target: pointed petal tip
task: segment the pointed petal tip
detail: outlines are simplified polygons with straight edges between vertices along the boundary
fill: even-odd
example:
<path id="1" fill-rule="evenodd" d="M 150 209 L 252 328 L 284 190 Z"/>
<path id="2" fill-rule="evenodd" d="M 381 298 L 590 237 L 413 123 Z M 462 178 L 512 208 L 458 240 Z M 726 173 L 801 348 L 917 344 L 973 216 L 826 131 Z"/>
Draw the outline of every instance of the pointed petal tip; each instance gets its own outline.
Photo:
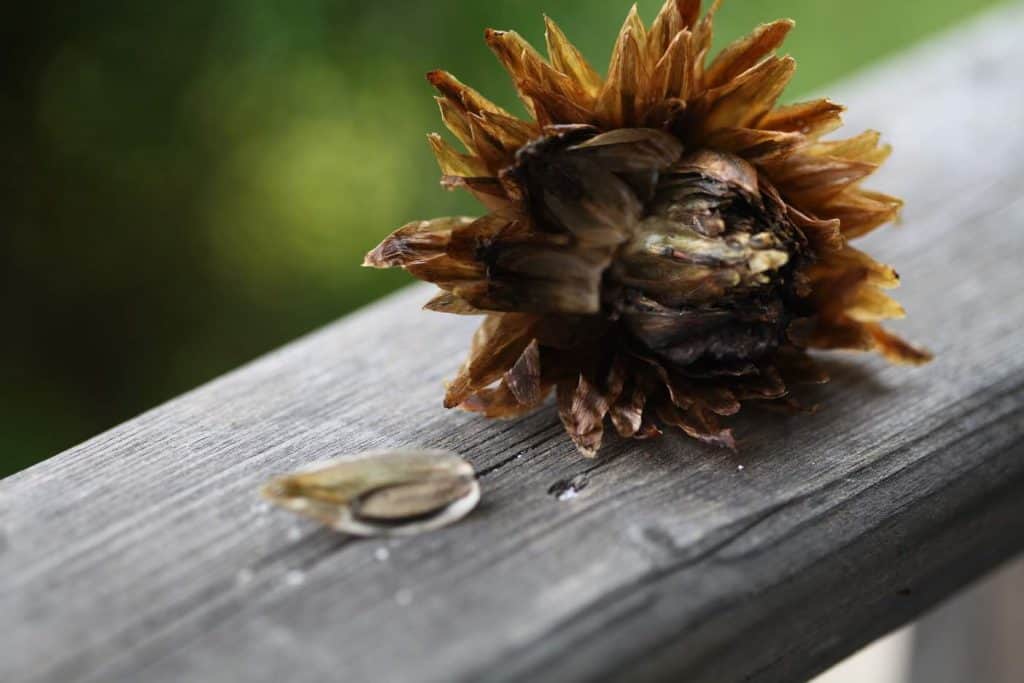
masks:
<path id="1" fill-rule="evenodd" d="M 720 440 L 717 445 L 724 449 L 729 451 L 734 454 L 739 453 L 740 450 L 737 442 L 731 429 L 728 429 L 720 435 Z"/>
<path id="2" fill-rule="evenodd" d="M 391 267 L 383 257 L 382 250 L 387 240 L 383 242 L 366 254 L 362 263 L 361 266 L 365 268 L 370 268 L 385 269 Z"/>

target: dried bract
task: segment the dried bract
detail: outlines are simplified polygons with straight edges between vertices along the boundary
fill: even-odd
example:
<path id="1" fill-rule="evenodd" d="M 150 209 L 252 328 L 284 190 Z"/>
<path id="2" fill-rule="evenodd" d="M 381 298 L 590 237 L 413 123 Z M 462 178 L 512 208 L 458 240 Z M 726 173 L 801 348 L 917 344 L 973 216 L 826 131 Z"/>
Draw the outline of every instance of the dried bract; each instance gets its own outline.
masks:
<path id="1" fill-rule="evenodd" d="M 437 529 L 460 520 L 476 506 L 481 495 L 472 466 L 457 455 L 437 450 L 373 451 L 349 459 L 343 458 L 315 464 L 301 471 L 275 479 L 264 487 L 263 495 L 280 507 L 314 519 L 336 530 L 359 536 L 411 535 Z"/>
<path id="2" fill-rule="evenodd" d="M 591 456 L 600 448 L 607 419 L 623 437 L 650 438 L 670 424 L 702 442 L 735 448 L 734 435 L 720 423 L 748 401 L 766 401 L 798 410 L 789 387 L 828 380 L 807 355 L 807 349 L 875 350 L 897 363 L 923 364 L 930 356 L 882 329 L 880 321 L 903 316 L 903 309 L 882 291 L 898 284 L 896 272 L 847 243 L 896 218 L 902 201 L 861 187 L 890 153 L 876 132 L 826 142 L 821 137 L 841 126 L 842 107 L 824 99 L 779 107 L 776 103 L 796 69 L 793 59 L 774 54 L 794 24 L 787 20 L 766 24 L 708 60 L 716 4 L 701 18 L 699 0 L 668 0 L 651 27 L 631 11 L 616 43 L 606 79 L 598 75 L 553 21 L 547 20 L 547 60 L 514 32 L 487 31 L 486 40 L 510 75 L 531 118 L 519 120 L 446 72 L 431 72 L 443 120 L 467 151 L 462 153 L 438 135 L 429 137 L 448 189 L 467 189 L 491 212 L 480 218 L 444 218 L 412 223 L 396 231 L 366 257 L 366 266 L 402 268 L 443 290 L 426 306 L 432 310 L 485 317 L 465 365 L 449 386 L 444 402 L 493 417 L 514 417 L 535 409 L 554 391 L 564 426 L 583 454 Z"/>

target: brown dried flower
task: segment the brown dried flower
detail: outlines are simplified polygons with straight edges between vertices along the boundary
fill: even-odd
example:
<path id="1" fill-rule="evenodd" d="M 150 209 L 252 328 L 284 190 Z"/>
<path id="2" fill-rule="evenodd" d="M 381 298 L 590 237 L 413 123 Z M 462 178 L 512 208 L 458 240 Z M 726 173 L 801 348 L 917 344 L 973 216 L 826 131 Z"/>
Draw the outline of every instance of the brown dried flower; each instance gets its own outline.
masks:
<path id="1" fill-rule="evenodd" d="M 707 62 L 717 1 L 701 19 L 700 0 L 668 0 L 649 29 L 633 7 L 619 36 L 606 79 L 598 75 L 554 23 L 547 19 L 547 61 L 515 32 L 486 31 L 487 42 L 509 72 L 532 120 L 517 119 L 444 71 L 430 73 L 445 124 L 470 153 L 462 154 L 435 133 L 429 139 L 443 172 L 443 186 L 470 190 L 491 212 L 482 218 L 444 218 L 413 223 L 399 229 L 367 256 L 366 266 L 401 268 L 443 290 L 426 307 L 432 310 L 485 317 L 466 364 L 448 387 L 445 404 L 507 419 L 534 410 L 555 390 L 562 422 L 582 453 L 592 457 L 600 448 L 606 417 L 623 437 L 645 438 L 661 434 L 660 425 L 672 425 L 705 442 L 735 449 L 734 435 L 718 419 L 738 412 L 743 401 L 760 400 L 800 409 L 789 396 L 788 384 L 827 382 L 805 349 L 877 350 L 894 362 L 919 364 L 930 356 L 882 329 L 880 321 L 904 315 L 901 306 L 881 291 L 898 285 L 897 273 L 847 243 L 896 218 L 901 200 L 860 187 L 891 152 L 873 131 L 835 142 L 820 139 L 840 126 L 842 107 L 826 99 L 779 107 L 775 103 L 795 71 L 794 60 L 773 54 L 794 24 L 786 19 L 763 25 Z"/>

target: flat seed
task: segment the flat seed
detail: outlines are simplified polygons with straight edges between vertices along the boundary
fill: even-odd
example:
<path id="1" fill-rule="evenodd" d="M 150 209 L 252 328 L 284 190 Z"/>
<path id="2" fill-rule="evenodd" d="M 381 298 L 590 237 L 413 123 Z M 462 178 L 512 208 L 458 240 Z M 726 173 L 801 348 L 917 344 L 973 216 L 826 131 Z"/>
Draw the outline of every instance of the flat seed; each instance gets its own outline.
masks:
<path id="1" fill-rule="evenodd" d="M 397 484 L 368 491 L 352 502 L 352 511 L 355 516 L 365 520 L 396 523 L 405 520 L 422 518 L 441 511 L 446 507 L 469 494 L 475 485 L 475 481 L 466 477 L 447 477 Z"/>
<path id="2" fill-rule="evenodd" d="M 479 501 L 480 491 L 472 466 L 458 455 L 438 450 L 398 450 L 372 452 L 314 464 L 294 473 L 273 479 L 262 490 L 264 496 L 279 507 L 316 520 L 336 530 L 358 536 L 385 536 L 417 534 L 441 528 L 457 521 L 469 513 Z"/>

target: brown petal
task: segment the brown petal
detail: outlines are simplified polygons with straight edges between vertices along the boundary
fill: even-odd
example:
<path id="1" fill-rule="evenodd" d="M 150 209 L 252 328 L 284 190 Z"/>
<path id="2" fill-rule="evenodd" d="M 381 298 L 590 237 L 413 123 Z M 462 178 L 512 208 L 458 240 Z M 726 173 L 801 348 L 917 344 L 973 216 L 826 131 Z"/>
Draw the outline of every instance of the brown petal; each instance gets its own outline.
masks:
<path id="1" fill-rule="evenodd" d="M 457 289 L 457 283 L 464 282 L 478 282 L 486 277 L 486 272 L 483 264 L 473 261 L 462 261 L 443 254 L 427 259 L 407 263 L 403 266 L 407 272 L 419 279 L 436 284 L 444 289 Z"/>
<path id="2" fill-rule="evenodd" d="M 458 315 L 479 315 L 486 314 L 487 312 L 474 307 L 466 301 L 455 295 L 449 292 L 443 291 L 437 294 L 423 306 L 423 309 L 432 311 Z"/>
<path id="3" fill-rule="evenodd" d="M 685 102 L 695 90 L 693 79 L 694 71 L 692 47 L 692 33 L 684 29 L 675 35 L 653 68 L 646 95 L 647 106 L 656 106 L 666 98 L 678 98 Z"/>
<path id="4" fill-rule="evenodd" d="M 900 364 L 917 365 L 928 363 L 933 359 L 933 355 L 928 351 L 919 347 L 915 346 L 888 332 L 879 325 L 875 324 L 868 324 L 866 329 L 873 339 L 878 350 L 891 362 Z"/>
<path id="5" fill-rule="evenodd" d="M 584 456 L 590 458 L 595 457 L 603 439 L 603 421 L 609 409 L 608 401 L 600 389 L 582 374 L 577 379 L 560 382 L 557 388 L 557 394 L 560 417 L 568 433 Z"/>
<path id="6" fill-rule="evenodd" d="M 741 403 L 730 390 L 724 387 L 711 385 L 697 385 L 690 388 L 693 393 L 703 405 L 714 413 L 721 416 L 731 416 L 737 414 L 741 409 Z"/>
<path id="7" fill-rule="evenodd" d="M 808 343 L 810 348 L 826 350 L 845 350 L 872 351 L 876 346 L 876 342 L 873 336 L 866 330 L 865 326 L 852 322 L 837 322 L 826 320 L 820 320 Z"/>
<path id="8" fill-rule="evenodd" d="M 578 239 L 581 244 L 596 247 L 615 247 L 626 241 L 639 221 L 643 208 L 635 193 L 627 183 L 609 171 L 584 159 L 565 155 L 561 160 L 536 167 L 531 173 L 537 183 L 539 197 L 559 225 Z"/>
<path id="9" fill-rule="evenodd" d="M 800 154 L 792 156 L 778 165 L 769 165 L 769 173 L 776 186 L 787 199 L 803 206 L 817 207 L 847 189 L 855 185 L 878 169 L 876 164 L 849 160 L 833 157 L 818 157 Z"/>
<path id="10" fill-rule="evenodd" d="M 442 177 L 441 184 L 445 189 L 454 190 L 461 188 L 465 188 L 482 204 L 491 211 L 498 212 L 506 212 L 512 209 L 515 205 L 514 201 L 508 195 L 504 186 L 498 179 L 491 177 L 465 177 L 448 175 Z"/>
<path id="11" fill-rule="evenodd" d="M 819 261 L 807 269 L 806 273 L 812 282 L 826 280 L 835 278 L 837 273 L 845 271 L 862 271 L 867 275 L 863 281 L 876 287 L 891 289 L 899 286 L 899 276 L 892 267 L 877 261 L 867 254 L 848 245 L 840 251 L 822 256 Z"/>
<path id="12" fill-rule="evenodd" d="M 627 438 L 633 438 L 641 429 L 646 396 L 640 387 L 629 387 L 624 390 L 617 401 L 610 409 L 609 414 L 612 422 L 620 436 Z"/>
<path id="13" fill-rule="evenodd" d="M 444 252 L 450 240 L 452 231 L 472 224 L 476 220 L 468 217 L 448 217 L 437 219 L 411 222 L 394 232 L 365 257 L 363 266 L 381 268 L 398 267 L 432 258 Z"/>
<path id="14" fill-rule="evenodd" d="M 900 319 L 905 317 L 905 311 L 899 303 L 874 286 L 866 285 L 858 289 L 855 297 L 848 303 L 844 312 L 847 317 L 860 323 L 873 323 L 888 319 Z"/>
<path id="15" fill-rule="evenodd" d="M 689 381 L 681 377 L 666 375 L 666 386 L 669 391 L 669 395 L 673 403 L 682 410 L 688 410 L 695 406 L 701 406 L 710 410 L 718 415 L 729 416 L 736 414 L 741 408 L 741 404 L 729 389 L 723 387 L 696 381 Z"/>
<path id="16" fill-rule="evenodd" d="M 490 112 L 503 115 L 510 116 L 506 111 L 489 100 L 472 88 L 462 83 L 451 74 L 445 71 L 437 70 L 428 73 L 427 78 L 430 83 L 447 98 L 456 103 L 460 103 L 469 114 L 480 114 L 484 112 Z"/>
<path id="17" fill-rule="evenodd" d="M 464 261 L 476 261 L 481 259 L 481 248 L 494 243 L 501 236 L 509 236 L 522 233 L 527 230 L 523 219 L 515 213 L 511 214 L 498 212 L 489 214 L 467 224 L 462 224 L 456 229 L 452 230 L 446 246 L 446 253 L 453 258 Z"/>
<path id="18" fill-rule="evenodd" d="M 737 381 L 733 389 L 735 396 L 741 400 L 772 400 L 784 397 L 788 394 L 788 388 L 776 368 L 768 366 L 759 368 L 759 374 L 745 377 Z"/>
<path id="19" fill-rule="evenodd" d="M 474 151 L 472 145 L 472 135 L 464 107 L 445 97 L 434 97 L 438 104 L 441 114 L 442 121 L 451 133 L 470 151 Z"/>
<path id="20" fill-rule="evenodd" d="M 709 90 L 705 97 L 708 109 L 707 117 L 702 123 L 702 129 L 706 134 L 722 128 L 735 128 L 752 127 L 766 112 L 770 111 L 792 77 L 795 71 L 795 61 L 789 56 L 781 58 L 770 57 L 731 82 L 713 90 Z"/>
<path id="21" fill-rule="evenodd" d="M 865 162 L 880 165 L 891 155 L 891 145 L 880 145 L 881 133 L 869 130 L 857 136 L 842 140 L 823 142 L 818 143 L 809 148 L 809 153 L 820 156 L 829 156 L 848 160 Z"/>
<path id="22" fill-rule="evenodd" d="M 553 296 L 550 302 L 522 300 L 523 305 L 530 306 L 527 310 L 542 312 L 556 312 L 597 313 L 600 308 L 600 287 L 602 276 L 612 256 L 607 252 L 581 248 L 555 249 L 524 244 L 504 248 L 497 254 L 491 272 L 496 279 L 507 279 L 512 289 L 518 288 L 524 293 L 535 287 L 541 288 Z"/>
<path id="23" fill-rule="evenodd" d="M 682 173 L 696 173 L 741 190 L 751 197 L 758 197 L 760 193 L 757 169 L 748 162 L 735 156 L 708 149 L 702 150 L 686 155 L 672 171 Z"/>
<path id="24" fill-rule="evenodd" d="M 781 349 L 777 355 L 776 361 L 786 382 L 792 384 L 827 384 L 830 380 L 829 375 L 805 352 L 794 349 Z"/>
<path id="25" fill-rule="evenodd" d="M 574 81 L 577 87 L 593 101 L 600 91 L 603 84 L 603 79 L 590 65 L 575 46 L 567 38 L 563 32 L 553 20 L 545 15 L 546 31 L 546 42 L 550 60 L 553 67 Z"/>
<path id="26" fill-rule="evenodd" d="M 657 438 L 663 435 L 662 429 L 655 423 L 655 418 L 650 415 L 650 411 L 646 411 L 643 415 L 640 428 L 632 438 L 639 440 L 645 440 Z"/>
<path id="27" fill-rule="evenodd" d="M 848 240 L 866 235 L 878 227 L 897 218 L 903 205 L 902 200 L 883 194 L 855 188 L 845 191 L 833 197 L 817 208 L 817 213 L 821 216 L 840 220 L 842 233 Z"/>
<path id="28" fill-rule="evenodd" d="M 462 154 L 458 152 L 438 134 L 432 133 L 428 138 L 442 173 L 446 175 L 466 177 L 480 177 L 493 175 L 484 161 L 476 157 Z"/>
<path id="29" fill-rule="evenodd" d="M 623 26 L 613 52 L 607 78 L 595 104 L 596 116 L 609 128 L 624 127 L 629 124 L 637 122 L 642 118 L 637 110 L 638 98 L 643 94 L 643 87 L 648 77 L 648 71 L 644 49 L 646 33 L 635 4 Z"/>
<path id="30" fill-rule="evenodd" d="M 771 53 L 781 45 L 794 25 L 793 21 L 788 18 L 759 26 L 749 35 L 736 41 L 723 50 L 706 70 L 705 86 L 709 88 L 717 87 L 730 81 L 758 63 L 763 58 Z"/>
<path id="31" fill-rule="evenodd" d="M 799 132 L 811 138 L 816 138 L 838 128 L 842 125 L 842 113 L 846 110 L 843 106 L 826 99 L 817 100 L 784 106 L 763 115 L 756 125 L 757 128 L 789 132 Z"/>
<path id="32" fill-rule="evenodd" d="M 449 385 L 445 397 L 445 407 L 452 408 L 461 404 L 472 394 L 498 380 L 513 365 L 533 339 L 533 331 L 537 323 L 536 316 L 515 313 L 489 314 L 474 336 L 469 358 Z"/>
<path id="33" fill-rule="evenodd" d="M 700 21 L 696 25 L 694 32 L 695 51 L 701 57 L 700 68 L 700 80 L 703 81 L 703 65 L 704 59 L 711 47 L 713 32 L 714 19 L 722 3 L 722 0 L 714 0 L 711 6 Z"/>
<path id="34" fill-rule="evenodd" d="M 533 406 L 539 403 L 542 399 L 540 352 L 538 341 L 534 339 L 525 350 L 513 366 L 504 374 L 504 383 L 515 398 L 520 404 Z"/>
<path id="35" fill-rule="evenodd" d="M 531 45 L 515 32 L 490 30 L 485 31 L 486 41 L 511 76 L 521 99 L 537 120 L 543 123 L 563 123 L 580 121 L 589 116 L 588 97 L 572 78 L 551 67 Z M 553 121 L 543 121 L 544 118 L 553 118 Z"/>
<path id="36" fill-rule="evenodd" d="M 659 411 L 659 417 L 666 423 L 681 429 L 688 435 L 707 444 L 735 451 L 737 447 L 732 430 L 720 426 L 716 418 L 708 411 L 696 406 L 684 411 L 672 406 L 660 406 Z"/>
<path id="37" fill-rule="evenodd" d="M 845 245 L 845 240 L 841 231 L 841 223 L 838 219 L 824 220 L 811 217 L 792 206 L 787 204 L 786 207 L 787 215 L 806 237 L 817 253 L 840 251 Z"/>
<path id="38" fill-rule="evenodd" d="M 700 16 L 701 0 L 674 0 L 676 7 L 681 19 L 683 28 L 693 28 Z"/>
<path id="39" fill-rule="evenodd" d="M 648 55 L 647 59 L 650 64 L 655 64 L 662 58 L 672 41 L 684 27 L 682 21 L 677 0 L 666 0 L 660 11 L 648 32 L 647 45 Z"/>
<path id="40" fill-rule="evenodd" d="M 522 121 L 514 117 L 492 112 L 482 112 L 479 116 L 478 123 L 488 134 L 508 150 L 516 150 L 540 135 L 540 131 L 534 124 Z"/>
<path id="41" fill-rule="evenodd" d="M 535 116 L 539 124 L 543 126 L 582 123 L 592 123 L 595 117 L 589 103 L 584 104 L 580 95 L 576 93 L 562 94 L 568 90 L 558 85 L 549 85 L 545 82 L 533 81 L 519 84 L 521 91 L 533 104 Z"/>
<path id="42" fill-rule="evenodd" d="M 467 122 L 471 138 L 469 146 L 475 156 L 481 160 L 489 170 L 488 175 L 496 175 L 502 169 L 514 163 L 514 155 L 518 148 L 508 149 L 496 139 L 490 135 L 486 128 L 481 124 L 482 118 L 471 114 Z"/>
<path id="43" fill-rule="evenodd" d="M 805 141 L 804 135 L 798 133 L 740 128 L 726 128 L 713 132 L 708 136 L 706 144 L 714 149 L 735 154 L 753 163 L 761 163 L 779 161 L 788 157 L 803 145 Z"/>
<path id="44" fill-rule="evenodd" d="M 526 404 L 520 403 L 506 383 L 503 381 L 493 388 L 485 388 L 468 397 L 459 407 L 467 411 L 481 414 L 485 417 L 495 419 L 508 419 L 520 417 L 536 409 L 546 396 L 550 393 L 551 387 L 549 386 L 544 389 L 536 403 Z"/>
<path id="45" fill-rule="evenodd" d="M 613 173 L 626 173 L 665 169 L 678 160 L 683 150 L 682 145 L 676 137 L 660 130 L 645 128 L 626 128 L 612 131 L 598 135 L 582 143 L 569 148 L 570 153 L 600 165 L 606 170 Z"/>
<path id="46" fill-rule="evenodd" d="M 476 307 L 491 311 L 580 314 L 593 314 L 599 310 L 599 299 L 594 296 L 594 286 L 590 283 L 555 281 L 540 279 L 531 280 L 520 278 L 497 279 L 492 276 L 485 280 L 481 279 L 452 286 L 452 292 Z"/>

